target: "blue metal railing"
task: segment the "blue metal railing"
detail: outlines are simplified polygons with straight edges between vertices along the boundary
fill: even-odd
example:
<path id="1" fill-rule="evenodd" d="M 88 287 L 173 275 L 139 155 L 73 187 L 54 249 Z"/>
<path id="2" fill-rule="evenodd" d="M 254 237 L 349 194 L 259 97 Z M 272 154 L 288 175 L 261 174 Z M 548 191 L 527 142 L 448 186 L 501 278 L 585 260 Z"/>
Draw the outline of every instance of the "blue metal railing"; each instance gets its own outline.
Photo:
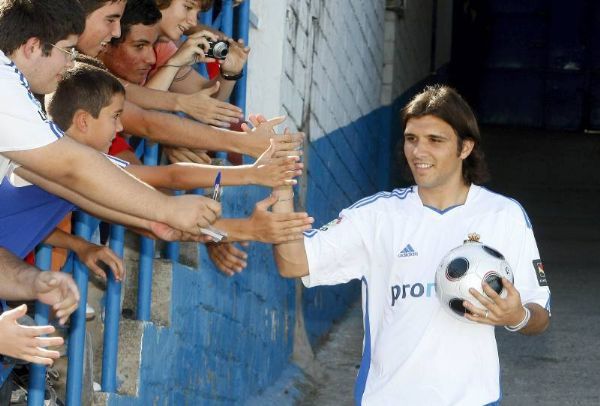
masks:
<path id="1" fill-rule="evenodd" d="M 78 307 L 71 317 L 67 349 L 68 359 L 66 394 L 66 403 L 69 405 L 79 405 L 81 401 L 83 377 L 83 365 L 85 344 L 86 324 L 86 310 L 88 283 L 88 269 L 77 258 L 74 262 L 73 277 L 80 294 L 80 302 Z M 74 218 L 74 234 L 89 241 L 93 232 L 91 216 L 82 212 L 76 212 Z"/>
<path id="2" fill-rule="evenodd" d="M 107 278 L 107 287 L 105 311 L 105 315 L 104 346 L 102 364 L 102 376 L 101 387 L 104 392 L 116 392 L 117 388 L 116 369 L 117 363 L 119 328 L 119 324 L 121 312 L 121 302 L 120 302 L 122 286 L 120 282 L 116 281 L 112 272 L 109 272 Z M 110 240 L 109 245 L 116 255 L 123 259 L 124 249 L 124 234 L 125 230 L 123 226 L 115 225 L 111 225 Z"/>
<path id="3" fill-rule="evenodd" d="M 88 283 L 88 269 L 76 259 L 73 268 L 73 276 L 80 293 L 80 305 L 71 317 L 68 341 L 68 363 L 66 397 L 66 404 L 70 406 L 81 405 L 82 393 L 86 319 L 85 314 Z M 118 353 L 119 327 L 121 312 L 121 283 L 116 281 L 112 273 L 108 271 L 105 311 L 101 385 L 104 392 L 114 393 L 118 390 L 116 373 Z M 233 0 L 223 0 L 220 14 L 214 17 L 212 9 L 201 14 L 199 21 L 217 28 L 230 37 L 234 35 L 248 43 L 249 15 L 249 0 L 245 0 L 239 7 L 233 8 Z M 153 262 L 155 251 L 155 242 L 151 239 L 141 236 L 139 270 L 137 312 L 137 320 L 150 320 Z M 44 395 L 46 370 L 44 366 L 32 365 L 28 399 L 28 406 L 39 406 L 44 404 Z M 74 217 L 74 233 L 89 241 L 99 221 L 87 214 L 78 211 Z M 112 225 L 110 232 L 110 247 L 119 257 L 123 258 L 124 248 L 124 226 Z M 158 145 L 144 142 L 136 151 L 140 156 L 142 150 L 144 165 L 158 165 Z M 232 103 L 245 110 L 246 88 L 246 68 L 244 68 L 244 77 L 238 81 L 231 98 Z M 50 269 L 51 249 L 47 246 L 41 246 L 36 257 L 36 264 L 43 269 Z M 48 306 L 36 302 L 36 322 L 43 325 L 48 324 Z M 175 261 L 179 258 L 179 242 L 167 243 L 166 258 Z M 198 70 L 206 76 L 206 68 L 202 65 Z"/>
<path id="4" fill-rule="evenodd" d="M 32 364 L 30 371 L 30 380 L 28 394 L 28 405 L 33 406 L 44 403 L 45 387 L 46 368 L 44 365 Z M 43 271 L 49 271 L 51 266 L 51 257 L 52 251 L 51 247 L 45 244 L 41 244 L 38 248 L 36 254 L 36 265 Z M 35 322 L 39 325 L 48 325 L 49 317 L 49 306 L 38 301 L 35 305 Z"/>

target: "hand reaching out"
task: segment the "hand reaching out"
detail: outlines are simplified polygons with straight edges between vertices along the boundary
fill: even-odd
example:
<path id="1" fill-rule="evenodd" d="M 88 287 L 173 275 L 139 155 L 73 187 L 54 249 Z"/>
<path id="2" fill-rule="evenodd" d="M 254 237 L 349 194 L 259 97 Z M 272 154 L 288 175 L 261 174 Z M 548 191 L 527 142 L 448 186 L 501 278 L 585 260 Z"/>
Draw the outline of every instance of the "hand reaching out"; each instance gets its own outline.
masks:
<path id="1" fill-rule="evenodd" d="M 181 111 L 206 124 L 221 127 L 228 127 L 231 123 L 236 123 L 243 118 L 243 114 L 240 108 L 229 103 L 218 100 L 211 96 L 219 91 L 220 83 L 216 82 L 209 87 L 192 94 L 182 94 L 178 96 L 178 99 Z"/>
<path id="2" fill-rule="evenodd" d="M 109 267 L 117 281 L 122 281 L 125 275 L 125 270 L 123 262 L 111 249 L 107 247 L 89 243 L 87 242 L 77 249 L 76 253 L 82 263 L 91 271 L 103 280 L 106 280 L 106 273 L 97 263 L 101 262 L 105 264 Z"/>
<path id="3" fill-rule="evenodd" d="M 24 326 L 19 324 L 17 320 L 26 314 L 27 306 L 24 304 L 16 308 L 5 312 L 0 315 L 0 354 L 38 364 L 48 365 L 52 365 L 54 359 L 59 358 L 59 352 L 45 349 L 46 347 L 62 345 L 64 340 L 60 337 L 40 337 L 43 335 L 53 333 L 55 330 L 53 326 Z"/>
<path id="4" fill-rule="evenodd" d="M 246 252 L 240 249 L 234 243 L 224 242 L 222 243 L 211 243 L 206 245 L 209 256 L 217 268 L 223 273 L 228 276 L 232 276 L 236 273 L 242 272 L 247 265 L 247 256 Z M 240 246 L 247 247 L 250 243 L 241 241 Z"/>
<path id="5" fill-rule="evenodd" d="M 273 213 L 267 210 L 277 202 L 277 196 L 272 195 L 257 203 L 254 210 L 249 219 L 250 225 L 254 240 L 269 243 L 276 244 L 301 239 L 303 238 L 303 232 L 310 229 L 314 219 L 304 212 L 277 213 Z"/>
<path id="6" fill-rule="evenodd" d="M 34 279 L 34 290 L 36 294 L 36 298 L 42 302 L 51 306 L 59 320 L 60 324 L 64 324 L 68 318 L 76 309 L 78 305 L 80 297 L 77 287 L 71 276 L 60 272 L 48 272 L 39 272 Z"/>
<path id="7" fill-rule="evenodd" d="M 288 155 L 287 151 L 281 151 L 285 145 L 299 145 L 299 143 L 286 143 L 271 139 L 271 145 L 257 160 L 252 166 L 255 176 L 254 183 L 270 187 L 287 186 L 294 185 L 298 182 L 293 178 L 302 175 L 303 164 L 298 156 Z"/>

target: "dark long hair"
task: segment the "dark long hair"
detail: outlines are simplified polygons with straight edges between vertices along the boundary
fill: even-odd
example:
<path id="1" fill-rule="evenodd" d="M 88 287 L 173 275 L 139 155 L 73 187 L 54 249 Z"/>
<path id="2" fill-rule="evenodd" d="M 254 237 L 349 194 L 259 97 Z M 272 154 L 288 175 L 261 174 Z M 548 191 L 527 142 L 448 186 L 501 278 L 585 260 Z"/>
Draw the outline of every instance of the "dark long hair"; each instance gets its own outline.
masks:
<path id="1" fill-rule="evenodd" d="M 474 143 L 473 149 L 468 157 L 462 161 L 462 175 L 466 184 L 481 184 L 489 179 L 489 173 L 481 143 L 481 136 L 475 116 L 472 110 L 465 100 L 453 88 L 443 85 L 426 86 L 423 91 L 412 98 L 402 111 L 403 132 L 409 119 L 431 115 L 443 120 L 453 128 L 458 138 L 458 154 L 462 149 L 463 141 L 470 138 Z M 407 163 L 403 153 L 401 153 L 401 162 L 407 167 Z M 405 173 L 413 180 L 409 169 Z"/>

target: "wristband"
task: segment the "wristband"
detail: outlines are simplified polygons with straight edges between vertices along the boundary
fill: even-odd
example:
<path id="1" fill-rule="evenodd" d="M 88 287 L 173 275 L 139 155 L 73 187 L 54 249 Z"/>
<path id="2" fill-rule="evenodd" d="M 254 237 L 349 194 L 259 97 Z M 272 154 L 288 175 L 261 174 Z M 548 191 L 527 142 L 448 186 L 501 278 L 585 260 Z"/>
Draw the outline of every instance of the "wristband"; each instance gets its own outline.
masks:
<path id="1" fill-rule="evenodd" d="M 531 315 L 531 313 L 529 309 L 525 306 L 523 306 L 524 309 L 526 314 L 522 321 L 517 324 L 518 325 L 510 326 L 504 326 L 506 330 L 510 331 L 511 332 L 516 332 L 524 328 L 528 323 L 530 319 Z"/>
<path id="2" fill-rule="evenodd" d="M 235 74 L 229 74 L 224 72 L 222 68 L 222 66 L 219 67 L 221 77 L 226 80 L 232 80 L 234 81 L 239 79 L 243 77 L 243 68 L 239 73 Z"/>

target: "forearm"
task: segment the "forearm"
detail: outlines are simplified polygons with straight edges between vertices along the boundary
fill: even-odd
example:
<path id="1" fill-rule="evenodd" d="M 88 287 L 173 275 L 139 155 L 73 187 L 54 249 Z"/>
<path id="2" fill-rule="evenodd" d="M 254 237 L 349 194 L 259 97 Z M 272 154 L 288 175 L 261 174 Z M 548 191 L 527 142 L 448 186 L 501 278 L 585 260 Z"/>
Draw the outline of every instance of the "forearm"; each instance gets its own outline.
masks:
<path id="1" fill-rule="evenodd" d="M 106 207 L 112 207 L 116 210 L 129 214 L 151 220 L 164 222 L 168 210 L 166 197 L 127 173 L 107 159 L 104 155 L 65 136 L 59 140 L 47 146 L 31 150 L 6 153 L 9 158 L 21 164 L 32 172 L 74 191 L 92 201 Z"/>
<path id="2" fill-rule="evenodd" d="M 34 267 L 24 262 L 14 255 L 5 249 L 0 247 L 0 298 L 7 300 L 26 300 L 35 299 L 36 295 L 34 291 L 34 280 L 39 271 Z"/>
<path id="3" fill-rule="evenodd" d="M 220 82 L 219 91 L 212 97 L 214 97 L 222 101 L 227 101 L 231 95 L 233 91 L 236 81 L 234 80 L 226 80 L 220 74 L 214 78 L 209 82 L 207 87 L 212 86 L 216 81 Z M 238 73 L 234 72 L 230 74 Z"/>
<path id="4" fill-rule="evenodd" d="M 85 240 L 79 237 L 66 232 L 62 230 L 57 228 L 44 240 L 44 242 L 54 247 L 70 250 L 78 254 L 86 245 L 90 244 Z"/>
<path id="5" fill-rule="evenodd" d="M 261 142 L 244 133 L 217 128 L 171 114 L 142 109 L 127 102 L 121 119 L 126 132 L 147 138 L 155 142 L 167 145 L 199 149 L 240 153 L 253 153 L 256 149 L 256 145 Z"/>
<path id="6" fill-rule="evenodd" d="M 78 193 L 38 175 L 23 167 L 16 169 L 17 174 L 26 180 L 37 185 L 50 193 L 57 195 L 73 203 L 73 204 L 99 218 L 112 222 L 142 229 L 150 230 L 149 220 L 121 212 L 94 202 Z"/>
<path id="7" fill-rule="evenodd" d="M 181 68 L 174 65 L 170 65 L 168 61 L 167 64 L 161 66 L 157 71 L 146 83 L 144 87 L 151 89 L 164 91 L 168 91 Z M 186 65 L 185 69 L 193 69 Z"/>
<path id="8" fill-rule="evenodd" d="M 273 245 L 274 258 L 279 272 L 281 276 L 289 278 L 295 278 L 308 275 L 308 262 L 303 239 L 301 239 Z M 291 187 L 281 187 L 274 189 L 273 193 L 278 196 L 279 201 L 272 206 L 273 213 L 288 213 L 294 211 L 293 196 L 293 191 Z"/>
<path id="9" fill-rule="evenodd" d="M 534 303 L 528 303 L 524 305 L 529 309 L 531 314 L 530 319 L 526 326 L 523 329 L 519 330 L 520 333 L 526 335 L 535 335 L 540 334 L 548 328 L 550 321 L 549 315 L 548 311 L 539 305 Z"/>
<path id="10" fill-rule="evenodd" d="M 221 218 L 212 225 L 217 229 L 227 233 L 227 242 L 248 241 L 261 241 L 253 232 L 250 221 L 244 218 Z"/>
<path id="11" fill-rule="evenodd" d="M 137 85 L 132 83 L 126 82 L 126 100 L 135 104 L 142 108 L 158 110 L 170 111 L 174 112 L 179 111 L 178 95 L 174 93 L 163 90 L 158 90 Z"/>

